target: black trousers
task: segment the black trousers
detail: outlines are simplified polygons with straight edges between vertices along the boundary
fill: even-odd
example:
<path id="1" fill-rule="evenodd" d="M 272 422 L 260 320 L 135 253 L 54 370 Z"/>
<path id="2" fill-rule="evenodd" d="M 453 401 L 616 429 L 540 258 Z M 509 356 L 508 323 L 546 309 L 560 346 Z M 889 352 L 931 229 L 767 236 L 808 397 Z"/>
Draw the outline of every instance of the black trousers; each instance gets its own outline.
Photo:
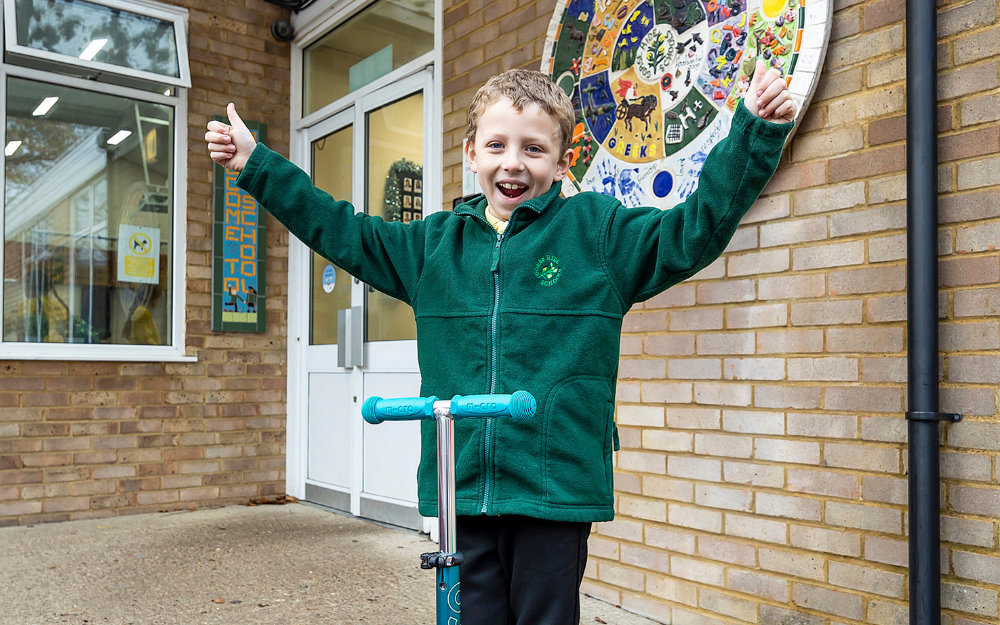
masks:
<path id="1" fill-rule="evenodd" d="M 460 568 L 462 624 L 467 625 L 578 625 L 580 618 L 579 591 L 587 560 L 587 540 L 591 530 L 591 523 L 550 521 L 521 516 L 457 516 L 457 548 L 466 558 Z"/>

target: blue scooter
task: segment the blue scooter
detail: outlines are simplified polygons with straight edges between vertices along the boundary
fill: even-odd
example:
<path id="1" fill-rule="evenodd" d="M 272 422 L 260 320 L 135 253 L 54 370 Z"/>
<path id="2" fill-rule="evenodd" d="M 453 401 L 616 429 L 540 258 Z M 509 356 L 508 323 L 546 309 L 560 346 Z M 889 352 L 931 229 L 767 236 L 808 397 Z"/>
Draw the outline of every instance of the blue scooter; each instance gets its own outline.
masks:
<path id="1" fill-rule="evenodd" d="M 374 425 L 389 421 L 434 419 L 437 424 L 437 441 L 439 552 L 421 554 L 421 569 L 437 568 L 436 625 L 461 625 L 459 568 L 464 559 L 456 547 L 455 524 L 454 421 L 458 419 L 508 417 L 523 421 L 536 413 L 536 401 L 529 392 L 518 391 L 510 395 L 500 394 L 465 396 L 456 396 L 449 400 L 440 400 L 436 397 L 392 399 L 369 397 L 362 406 L 362 415 L 367 422 Z"/>

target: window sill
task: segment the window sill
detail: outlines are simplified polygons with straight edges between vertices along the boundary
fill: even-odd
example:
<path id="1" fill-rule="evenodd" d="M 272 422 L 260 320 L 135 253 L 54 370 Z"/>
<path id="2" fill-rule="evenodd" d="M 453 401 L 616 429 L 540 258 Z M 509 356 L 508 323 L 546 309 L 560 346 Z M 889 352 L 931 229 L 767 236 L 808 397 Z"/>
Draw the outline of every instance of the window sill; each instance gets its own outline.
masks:
<path id="1" fill-rule="evenodd" d="M 113 361 L 136 362 L 198 362 L 198 355 L 186 355 L 182 350 L 172 347 L 129 346 L 128 345 L 112 346 L 76 344 L 26 343 L 17 344 L 3 343 L 0 347 L 0 361 L 20 360 L 29 361 L 41 360 L 60 361 Z"/>

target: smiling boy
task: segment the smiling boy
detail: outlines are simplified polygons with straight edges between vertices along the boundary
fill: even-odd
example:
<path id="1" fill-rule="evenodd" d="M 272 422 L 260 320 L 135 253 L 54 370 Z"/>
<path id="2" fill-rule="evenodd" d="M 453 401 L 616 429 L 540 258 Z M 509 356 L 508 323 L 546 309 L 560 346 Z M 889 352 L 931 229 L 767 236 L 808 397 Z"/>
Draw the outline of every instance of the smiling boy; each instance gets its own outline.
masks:
<path id="1" fill-rule="evenodd" d="M 506 221 L 518 206 L 549 191 L 553 182 L 562 180 L 569 170 L 572 156 L 568 143 L 562 138 L 572 136 L 572 124 L 564 123 L 571 111 L 561 111 L 557 118 L 531 99 L 527 88 L 522 95 L 511 89 L 501 97 L 510 103 L 500 106 L 495 102 L 486 102 L 485 98 L 492 92 L 485 86 L 471 108 L 466 157 L 473 172 L 477 175 L 487 202 L 486 209 L 499 219 Z M 537 81 L 548 79 L 532 76 Z M 481 112 L 476 109 L 487 103 Z"/>
<path id="2" fill-rule="evenodd" d="M 230 126 L 210 121 L 206 138 L 213 160 L 241 173 L 237 183 L 311 248 L 371 286 L 412 305 L 416 319 L 423 396 L 531 391 L 539 406 L 531 420 L 463 420 L 456 423 L 456 467 L 457 541 L 466 561 L 461 568 L 464 625 L 575 625 L 579 620 L 579 595 L 592 523 L 613 519 L 612 449 L 617 449 L 617 432 L 613 421 L 619 339 L 624 315 L 634 305 L 697 273 L 719 256 L 776 168 L 795 110 L 779 73 L 759 63 L 747 94 L 755 96 L 736 108 L 730 133 L 708 156 L 695 193 L 674 209 L 627 208 L 614 198 L 589 192 L 562 199 L 558 193 L 572 161 L 570 145 L 576 115 L 567 96 L 542 73 L 515 69 L 490 79 L 470 105 L 467 158 L 485 193 L 449 212 L 439 212 L 406 224 L 355 214 L 353 206 L 314 188 L 307 174 L 255 141 L 230 104 Z M 418 471 L 419 510 L 426 516 L 436 515 L 437 498 L 434 424 L 422 421 L 421 461 Z"/>

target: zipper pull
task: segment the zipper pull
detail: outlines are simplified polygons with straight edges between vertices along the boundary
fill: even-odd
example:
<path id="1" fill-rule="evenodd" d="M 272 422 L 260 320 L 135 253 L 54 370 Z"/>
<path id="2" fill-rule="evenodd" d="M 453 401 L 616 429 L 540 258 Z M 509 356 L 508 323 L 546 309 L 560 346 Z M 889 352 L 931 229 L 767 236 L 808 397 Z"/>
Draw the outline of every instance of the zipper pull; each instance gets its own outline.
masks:
<path id="1" fill-rule="evenodd" d="M 500 252 L 500 246 L 502 241 L 503 235 L 499 233 L 497 235 L 497 241 L 493 251 L 491 265 L 491 272 L 496 272 L 498 267 L 499 258 Z"/>

